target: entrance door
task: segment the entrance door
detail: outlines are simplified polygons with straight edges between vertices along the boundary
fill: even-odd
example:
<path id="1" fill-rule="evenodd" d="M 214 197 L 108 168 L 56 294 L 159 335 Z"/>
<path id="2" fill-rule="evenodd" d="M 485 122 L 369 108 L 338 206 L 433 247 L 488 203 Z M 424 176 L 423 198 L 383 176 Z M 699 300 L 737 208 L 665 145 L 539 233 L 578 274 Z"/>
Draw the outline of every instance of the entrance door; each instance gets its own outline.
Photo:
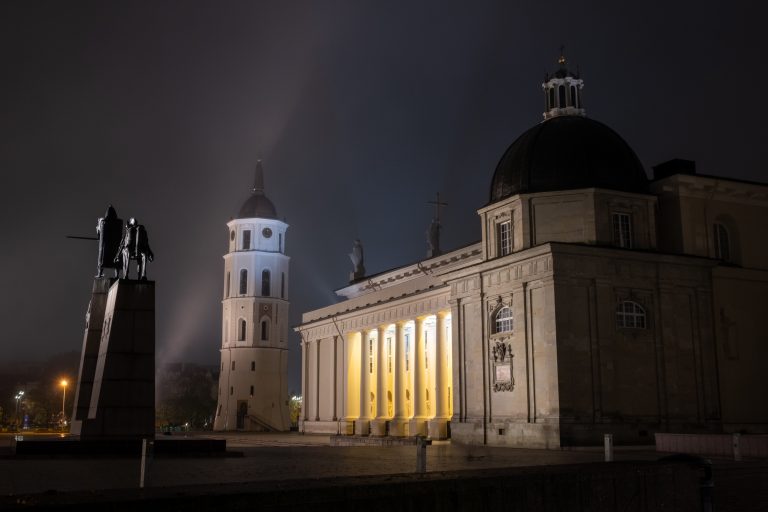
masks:
<path id="1" fill-rule="evenodd" d="M 241 430 L 245 428 L 245 420 L 247 413 L 247 401 L 237 401 L 237 424 L 236 429 Z"/>

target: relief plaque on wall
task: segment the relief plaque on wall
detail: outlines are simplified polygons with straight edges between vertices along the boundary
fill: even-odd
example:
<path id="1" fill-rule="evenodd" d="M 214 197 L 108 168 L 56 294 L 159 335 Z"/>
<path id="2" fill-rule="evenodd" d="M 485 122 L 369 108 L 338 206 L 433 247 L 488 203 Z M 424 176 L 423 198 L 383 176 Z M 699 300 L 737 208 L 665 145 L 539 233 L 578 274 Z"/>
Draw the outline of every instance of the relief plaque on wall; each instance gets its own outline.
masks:
<path id="1" fill-rule="evenodd" d="M 511 345 L 505 341 L 492 341 L 491 349 L 490 353 L 492 358 L 493 391 L 496 392 L 512 391 L 514 387 L 514 380 L 512 372 L 512 362 Z"/>

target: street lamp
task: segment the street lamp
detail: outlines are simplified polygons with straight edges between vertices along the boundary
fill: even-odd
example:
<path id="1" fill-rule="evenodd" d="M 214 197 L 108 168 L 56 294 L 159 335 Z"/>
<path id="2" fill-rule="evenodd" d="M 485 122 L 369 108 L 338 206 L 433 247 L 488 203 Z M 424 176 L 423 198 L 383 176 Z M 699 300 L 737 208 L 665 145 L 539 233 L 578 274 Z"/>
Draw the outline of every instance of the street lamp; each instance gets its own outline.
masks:
<path id="1" fill-rule="evenodd" d="M 62 404 L 62 431 L 65 427 L 66 423 L 65 408 L 65 404 L 66 390 L 68 383 L 66 379 L 63 379 L 59 382 L 63 389 Z"/>
<path id="2" fill-rule="evenodd" d="M 19 421 L 19 407 L 20 401 L 23 397 L 24 393 L 24 391 L 19 391 L 15 397 L 16 403 L 16 418 L 17 426 L 20 422 Z"/>

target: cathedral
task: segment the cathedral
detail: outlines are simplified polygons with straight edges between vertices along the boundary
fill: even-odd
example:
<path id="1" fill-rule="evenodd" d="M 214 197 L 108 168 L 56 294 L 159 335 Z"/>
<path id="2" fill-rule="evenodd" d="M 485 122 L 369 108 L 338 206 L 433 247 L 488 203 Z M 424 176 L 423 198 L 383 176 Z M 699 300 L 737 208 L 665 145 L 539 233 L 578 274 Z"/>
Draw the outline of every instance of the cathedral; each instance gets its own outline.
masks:
<path id="1" fill-rule="evenodd" d="M 632 148 L 611 128 L 586 116 L 582 99 L 583 79 L 568 69 L 562 56 L 557 70 L 542 83 L 545 107 L 544 119 L 517 138 L 503 154 L 490 180 L 488 203 L 478 209 L 480 241 L 446 253 L 434 249 L 426 260 L 365 277 L 360 253 L 350 284 L 336 291 L 340 302 L 304 314 L 300 325 L 303 405 L 300 431 L 363 436 L 427 436 L 466 443 L 545 448 L 599 444 L 607 432 L 619 443 L 648 444 L 656 432 L 768 432 L 768 401 L 752 398 L 768 387 L 768 345 L 759 320 L 768 316 L 768 245 L 764 239 L 768 216 L 768 185 L 696 173 L 693 161 L 674 160 L 655 166 L 650 180 Z"/>
<path id="2" fill-rule="evenodd" d="M 264 180 L 262 164 L 257 162 L 254 185 L 250 196 L 241 207 L 236 218 L 227 223 L 228 233 L 228 251 L 224 256 L 224 281 L 222 303 L 221 373 L 219 378 L 218 399 L 214 422 L 214 430 L 284 431 L 289 430 L 287 379 L 288 347 L 288 288 L 289 258 L 284 252 L 287 224 L 278 219 L 275 207 L 264 193 Z"/>

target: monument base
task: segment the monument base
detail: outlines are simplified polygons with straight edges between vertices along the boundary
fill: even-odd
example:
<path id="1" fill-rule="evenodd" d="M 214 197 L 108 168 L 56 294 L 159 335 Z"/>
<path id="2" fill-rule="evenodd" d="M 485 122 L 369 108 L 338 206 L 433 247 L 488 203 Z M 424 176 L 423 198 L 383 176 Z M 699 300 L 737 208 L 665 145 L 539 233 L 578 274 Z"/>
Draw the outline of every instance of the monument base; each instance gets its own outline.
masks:
<path id="1" fill-rule="evenodd" d="M 82 422 L 81 439 L 130 439 L 153 438 L 155 431 L 155 319 L 154 282 L 119 279 L 112 284 L 108 292 L 88 415 Z"/>

